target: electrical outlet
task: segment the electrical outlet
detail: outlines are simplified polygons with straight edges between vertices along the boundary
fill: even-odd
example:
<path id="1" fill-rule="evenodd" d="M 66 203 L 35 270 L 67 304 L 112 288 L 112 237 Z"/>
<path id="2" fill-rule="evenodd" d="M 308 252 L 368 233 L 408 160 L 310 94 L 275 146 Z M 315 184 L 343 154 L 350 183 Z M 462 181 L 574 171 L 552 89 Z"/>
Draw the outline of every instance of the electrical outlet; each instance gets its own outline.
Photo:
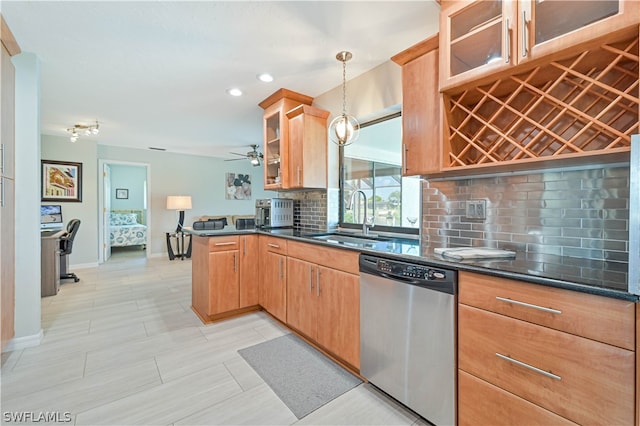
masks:
<path id="1" fill-rule="evenodd" d="M 486 219 L 486 200 L 467 200 L 466 203 L 466 219 L 479 219 L 483 220 Z"/>

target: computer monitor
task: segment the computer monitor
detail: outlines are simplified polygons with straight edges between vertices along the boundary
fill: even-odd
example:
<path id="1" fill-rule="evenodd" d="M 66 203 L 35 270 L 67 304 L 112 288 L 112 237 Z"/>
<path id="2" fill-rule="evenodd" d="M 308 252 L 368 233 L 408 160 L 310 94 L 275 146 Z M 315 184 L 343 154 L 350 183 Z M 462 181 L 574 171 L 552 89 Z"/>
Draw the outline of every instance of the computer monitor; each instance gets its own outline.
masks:
<path id="1" fill-rule="evenodd" d="M 61 209 L 61 205 L 41 205 L 40 219 L 41 225 L 41 229 L 58 229 L 63 227 L 63 221 Z"/>

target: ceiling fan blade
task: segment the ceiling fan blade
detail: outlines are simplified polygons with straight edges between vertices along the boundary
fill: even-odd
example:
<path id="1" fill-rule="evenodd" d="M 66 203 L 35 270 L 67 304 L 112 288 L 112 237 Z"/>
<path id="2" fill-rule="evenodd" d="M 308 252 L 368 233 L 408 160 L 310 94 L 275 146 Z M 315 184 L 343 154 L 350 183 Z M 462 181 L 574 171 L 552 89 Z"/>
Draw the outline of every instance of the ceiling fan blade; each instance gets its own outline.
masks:
<path id="1" fill-rule="evenodd" d="M 243 160 L 246 158 L 238 158 L 234 159 L 226 159 L 223 161 L 234 161 Z"/>
<path id="2" fill-rule="evenodd" d="M 247 156 L 247 154 L 243 154 L 234 152 L 229 152 L 230 154 L 239 155 L 245 157 Z"/>

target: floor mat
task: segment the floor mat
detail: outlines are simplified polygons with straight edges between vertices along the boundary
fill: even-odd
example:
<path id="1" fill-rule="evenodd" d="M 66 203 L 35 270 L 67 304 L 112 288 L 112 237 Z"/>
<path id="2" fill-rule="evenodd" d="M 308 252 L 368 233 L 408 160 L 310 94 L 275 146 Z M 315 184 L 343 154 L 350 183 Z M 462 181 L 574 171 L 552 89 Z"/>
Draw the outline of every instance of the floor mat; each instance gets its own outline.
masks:
<path id="1" fill-rule="evenodd" d="M 297 418 L 300 419 L 361 383 L 361 380 L 334 362 L 298 337 L 292 334 L 287 335 L 237 351 L 263 379 L 283 402 L 287 405 Z"/>

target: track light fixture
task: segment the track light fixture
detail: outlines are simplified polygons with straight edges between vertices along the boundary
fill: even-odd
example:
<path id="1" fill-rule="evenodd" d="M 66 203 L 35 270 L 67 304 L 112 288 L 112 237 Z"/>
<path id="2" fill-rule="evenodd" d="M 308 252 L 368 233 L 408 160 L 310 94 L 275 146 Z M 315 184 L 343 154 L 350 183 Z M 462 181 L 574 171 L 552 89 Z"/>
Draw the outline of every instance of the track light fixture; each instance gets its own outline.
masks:
<path id="1" fill-rule="evenodd" d="M 76 142 L 82 132 L 85 136 L 97 135 L 99 132 L 99 122 L 96 120 L 95 124 L 91 125 L 75 124 L 73 127 L 65 129 L 70 133 L 70 142 Z"/>

